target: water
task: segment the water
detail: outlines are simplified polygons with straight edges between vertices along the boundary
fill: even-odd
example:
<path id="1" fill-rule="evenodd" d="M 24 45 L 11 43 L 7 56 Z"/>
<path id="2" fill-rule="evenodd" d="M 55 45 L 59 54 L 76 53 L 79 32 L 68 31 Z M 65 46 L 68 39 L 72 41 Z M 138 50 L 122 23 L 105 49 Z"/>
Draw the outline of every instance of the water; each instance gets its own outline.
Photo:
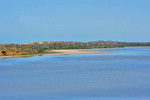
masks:
<path id="1" fill-rule="evenodd" d="M 28 57 L 24 58 L 20 58 L 0 59 L 0 100 L 150 100 L 150 47 L 130 47 L 126 48 L 122 48 L 119 50 L 106 50 L 111 52 L 106 53 L 86 54 L 62 55 L 49 55 Z"/>

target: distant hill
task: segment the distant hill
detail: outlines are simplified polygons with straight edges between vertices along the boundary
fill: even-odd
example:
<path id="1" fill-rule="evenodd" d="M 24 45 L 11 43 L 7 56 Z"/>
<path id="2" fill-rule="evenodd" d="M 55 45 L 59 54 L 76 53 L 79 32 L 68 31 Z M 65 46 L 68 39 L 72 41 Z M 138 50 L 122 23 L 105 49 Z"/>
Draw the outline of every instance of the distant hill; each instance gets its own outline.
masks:
<path id="1" fill-rule="evenodd" d="M 3 55 L 2 51 L 6 51 L 7 53 L 5 54 L 10 55 L 18 55 L 25 54 L 23 55 L 37 53 L 41 53 L 47 50 L 56 49 L 85 49 L 102 48 L 110 48 L 121 47 L 125 47 L 142 46 L 150 46 L 150 42 L 126 42 L 110 41 L 99 41 L 85 42 L 87 43 L 81 42 L 65 42 L 62 41 L 58 42 L 35 42 L 29 43 L 13 44 L 0 44 L 0 55 Z"/>

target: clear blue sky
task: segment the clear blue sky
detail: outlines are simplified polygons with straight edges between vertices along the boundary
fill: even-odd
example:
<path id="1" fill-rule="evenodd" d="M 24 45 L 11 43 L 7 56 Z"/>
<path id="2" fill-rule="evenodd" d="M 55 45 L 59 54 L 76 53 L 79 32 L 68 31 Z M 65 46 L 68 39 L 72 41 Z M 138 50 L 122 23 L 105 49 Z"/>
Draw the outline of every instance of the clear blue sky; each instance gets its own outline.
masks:
<path id="1" fill-rule="evenodd" d="M 125 41 L 150 41 L 150 0 L 0 0 L 0 43 L 19 43 L 23 42 L 44 41 L 79 41 L 84 42 L 88 41 L 101 40 Z"/>

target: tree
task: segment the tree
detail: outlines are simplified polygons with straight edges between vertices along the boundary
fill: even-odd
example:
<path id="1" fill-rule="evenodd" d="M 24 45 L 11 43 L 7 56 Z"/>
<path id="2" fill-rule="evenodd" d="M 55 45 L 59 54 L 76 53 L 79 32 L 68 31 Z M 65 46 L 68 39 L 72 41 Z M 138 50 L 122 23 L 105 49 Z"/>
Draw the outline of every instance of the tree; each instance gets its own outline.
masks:
<path id="1" fill-rule="evenodd" d="M 6 55 L 7 52 L 5 51 L 0 52 L 4 54 L 2 55 Z"/>
<path id="2" fill-rule="evenodd" d="M 43 53 L 43 51 L 44 50 L 40 49 L 39 48 L 38 53 Z"/>

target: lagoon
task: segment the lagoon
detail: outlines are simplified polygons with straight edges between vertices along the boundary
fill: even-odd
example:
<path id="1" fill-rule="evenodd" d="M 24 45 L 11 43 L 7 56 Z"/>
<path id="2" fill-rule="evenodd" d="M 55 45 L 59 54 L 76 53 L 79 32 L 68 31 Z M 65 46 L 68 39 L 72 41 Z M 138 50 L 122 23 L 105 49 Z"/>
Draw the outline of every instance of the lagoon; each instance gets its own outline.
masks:
<path id="1" fill-rule="evenodd" d="M 150 47 L 128 47 L 124 48 L 117 48 L 113 50 L 105 50 L 110 52 L 100 53 L 79 54 L 65 55 L 50 55 L 36 56 L 21 58 L 0 59 L 0 100 L 149 100 L 150 98 Z"/>

